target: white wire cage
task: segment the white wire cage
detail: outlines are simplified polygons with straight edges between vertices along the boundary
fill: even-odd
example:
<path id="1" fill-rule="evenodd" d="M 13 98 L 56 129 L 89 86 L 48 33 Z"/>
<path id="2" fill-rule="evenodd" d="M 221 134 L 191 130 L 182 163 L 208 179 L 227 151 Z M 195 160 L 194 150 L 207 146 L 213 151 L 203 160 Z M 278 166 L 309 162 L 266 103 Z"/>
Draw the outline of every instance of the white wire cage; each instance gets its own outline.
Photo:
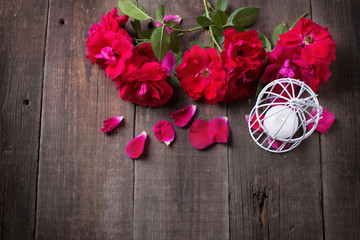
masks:
<path id="1" fill-rule="evenodd" d="M 259 95 L 255 104 L 248 117 L 248 126 L 250 134 L 257 145 L 266 150 L 275 153 L 282 153 L 287 152 L 297 147 L 300 143 L 314 132 L 322 113 L 322 108 L 319 104 L 317 96 L 308 85 L 298 80 L 290 78 L 282 78 L 274 81 L 265 86 Z"/>

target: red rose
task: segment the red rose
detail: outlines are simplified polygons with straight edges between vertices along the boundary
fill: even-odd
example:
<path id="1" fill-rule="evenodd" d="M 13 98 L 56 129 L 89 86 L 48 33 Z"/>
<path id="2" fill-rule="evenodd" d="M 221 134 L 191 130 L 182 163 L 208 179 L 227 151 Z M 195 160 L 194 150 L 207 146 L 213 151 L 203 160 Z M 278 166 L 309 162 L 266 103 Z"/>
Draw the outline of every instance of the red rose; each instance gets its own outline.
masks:
<path id="1" fill-rule="evenodd" d="M 141 65 L 147 62 L 156 61 L 156 59 L 153 52 L 151 45 L 151 43 L 144 43 L 137 47 L 137 51 L 138 51 L 140 56 L 140 60 L 142 64 Z"/>
<path id="2" fill-rule="evenodd" d="M 125 60 L 126 60 L 132 57 L 133 50 L 133 46 L 123 35 L 119 34 L 109 31 L 105 32 L 100 32 L 96 34 L 90 39 L 88 39 L 87 44 L 87 48 L 88 54 L 87 58 L 91 60 L 92 64 L 96 63 L 100 65 L 102 69 L 105 68 L 107 75 L 113 80 L 120 75 L 124 71 L 125 67 Z"/>
<path id="3" fill-rule="evenodd" d="M 226 74 L 219 56 L 218 56 L 215 48 L 203 49 L 196 45 L 194 45 L 191 49 L 185 52 L 181 63 L 176 70 L 180 85 L 185 92 L 194 100 L 201 99 L 206 103 L 214 104 L 222 100 L 225 93 L 226 81 Z"/>
<path id="4" fill-rule="evenodd" d="M 119 93 L 121 99 L 137 104 L 144 106 L 155 107 L 160 107 L 169 100 L 172 95 L 173 91 L 172 87 L 166 82 L 166 71 L 161 69 L 159 62 L 148 62 L 130 74 L 122 76 L 123 77 L 117 79 L 116 83 Z"/>
<path id="5" fill-rule="evenodd" d="M 107 68 L 108 65 L 113 65 L 113 61 L 108 58 L 105 55 L 107 55 L 106 52 L 110 53 L 108 48 L 106 51 L 105 47 L 109 47 L 113 48 L 113 42 L 120 39 L 121 41 L 125 39 L 131 44 L 132 43 L 132 39 L 123 27 L 128 20 L 128 16 L 118 16 L 116 8 L 114 8 L 112 12 L 108 12 L 105 17 L 102 15 L 102 21 L 97 24 L 92 25 L 89 31 L 89 36 L 87 40 L 86 45 L 87 58 L 91 60 L 92 64 L 98 64 L 101 69 Z M 113 80 L 114 74 L 109 72 L 108 74 Z M 128 47 L 130 45 L 128 43 L 124 43 L 124 47 Z M 101 54 L 103 49 L 105 56 Z M 108 62 L 108 64 L 105 63 Z"/>
<path id="6" fill-rule="evenodd" d="M 127 22 L 129 18 L 127 15 L 119 16 L 118 16 L 116 7 L 111 11 L 113 12 L 108 12 L 104 17 L 102 14 L 102 22 L 100 23 L 105 29 L 106 30 L 116 32 L 118 32 L 119 28 L 120 28 L 124 27 Z"/>
<path id="7" fill-rule="evenodd" d="M 335 43 L 327 28 L 321 26 L 315 23 L 311 20 L 306 20 L 306 18 L 301 18 L 297 24 L 297 26 L 286 33 L 279 35 L 280 39 L 277 45 L 280 46 L 301 46 L 303 49 L 301 55 L 304 61 L 311 64 L 318 63 L 335 61 L 336 44 Z"/>
<path id="8" fill-rule="evenodd" d="M 266 52 L 262 46 L 262 43 L 257 32 L 253 30 L 238 33 L 234 28 L 230 28 L 225 30 L 223 34 L 225 38 L 224 39 L 224 49 L 221 53 L 221 57 L 223 64 L 225 68 L 231 71 L 238 67 L 249 69 L 259 68 L 265 63 Z"/>
<path id="9" fill-rule="evenodd" d="M 260 70 L 261 69 L 257 68 L 256 69 L 240 71 L 242 70 L 240 70 L 229 72 L 227 78 L 227 82 L 226 95 L 225 95 L 223 100 L 221 101 L 228 102 L 235 100 L 243 100 L 248 98 L 254 94 L 256 94 L 255 93 L 257 89 L 260 71 Z"/>
<path id="10" fill-rule="evenodd" d="M 273 51 L 267 53 L 268 57 L 269 65 L 266 67 L 265 72 L 262 78 L 262 82 L 264 83 L 275 80 L 280 78 L 284 78 L 288 77 L 298 79 L 306 83 L 316 92 L 321 84 L 327 81 L 331 74 L 328 69 L 329 67 L 329 63 L 314 64 L 310 64 L 304 61 L 301 56 L 302 51 L 302 47 L 276 47 Z"/>

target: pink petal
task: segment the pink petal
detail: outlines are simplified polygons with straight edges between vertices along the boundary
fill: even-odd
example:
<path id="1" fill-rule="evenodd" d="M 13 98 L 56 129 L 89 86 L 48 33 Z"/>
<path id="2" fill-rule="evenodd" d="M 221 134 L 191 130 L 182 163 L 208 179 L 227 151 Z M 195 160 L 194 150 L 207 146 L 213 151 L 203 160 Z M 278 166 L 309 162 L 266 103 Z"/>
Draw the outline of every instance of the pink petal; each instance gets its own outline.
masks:
<path id="1" fill-rule="evenodd" d="M 169 121 L 165 120 L 161 121 L 159 121 L 159 122 L 155 124 L 153 129 L 155 136 L 159 141 L 163 141 L 164 143 L 168 145 L 173 141 L 175 136 L 175 132 L 173 127 Z"/>
<path id="2" fill-rule="evenodd" d="M 196 112 L 196 105 L 189 105 L 182 109 L 181 109 L 172 113 L 170 116 L 174 118 L 174 123 L 176 126 L 183 127 L 188 124 L 188 123 Z"/>
<path id="3" fill-rule="evenodd" d="M 172 20 L 175 22 L 180 23 L 182 19 L 180 16 L 181 15 L 165 15 L 164 17 L 164 21 L 166 22 Z M 158 27 L 163 25 L 157 21 L 155 21 L 155 26 Z"/>
<path id="4" fill-rule="evenodd" d="M 283 143 L 284 142 L 278 141 L 275 140 L 274 143 L 272 138 L 269 138 L 268 140 L 268 144 L 272 146 L 271 147 L 275 148 L 276 150 L 280 148 L 280 147 Z M 282 149 L 282 150 L 286 149 L 290 147 L 290 145 L 288 142 Z"/>
<path id="5" fill-rule="evenodd" d="M 259 131 L 257 132 L 263 132 L 263 130 L 260 126 L 258 120 L 257 122 L 257 118 L 255 114 L 254 114 L 252 119 L 251 119 L 252 129 L 257 130 Z M 245 115 L 245 118 L 248 123 L 249 121 L 249 115 Z M 264 117 L 264 115 L 263 115 L 259 118 L 263 119 Z"/>
<path id="6" fill-rule="evenodd" d="M 103 124 L 105 126 L 101 127 L 101 131 L 104 132 L 109 132 L 113 130 L 116 126 L 118 126 L 123 119 L 123 116 L 115 116 L 117 117 L 113 117 L 105 120 L 104 119 Z"/>
<path id="7" fill-rule="evenodd" d="M 172 20 L 178 23 L 180 23 L 182 19 L 180 16 L 181 15 L 165 15 L 164 18 L 165 21 L 169 21 Z"/>
<path id="8" fill-rule="evenodd" d="M 208 122 L 204 120 L 198 119 L 191 125 L 189 135 L 189 139 L 190 143 L 194 148 L 199 149 L 203 149 L 213 144 L 215 142 L 210 139 L 209 134 L 209 124 Z"/>
<path id="9" fill-rule="evenodd" d="M 131 140 L 126 146 L 126 154 L 131 158 L 136 159 L 140 157 L 144 150 L 145 143 L 147 136 L 147 134 L 144 130 L 142 133 Z"/>
<path id="10" fill-rule="evenodd" d="M 335 120 L 336 118 L 333 114 L 328 111 L 324 109 L 323 110 L 322 115 L 319 117 L 323 117 L 319 120 L 316 130 L 322 133 L 326 133 L 328 128 L 330 128 L 330 127 Z M 310 115 L 315 116 L 317 114 L 317 110 L 315 108 L 311 111 Z M 314 123 L 310 123 L 307 127 L 309 131 L 312 128 Z M 311 119 L 311 117 L 309 116 L 307 120 Z"/>
<path id="11" fill-rule="evenodd" d="M 165 57 L 160 63 L 161 67 L 162 68 L 167 70 L 167 76 L 170 77 L 173 75 L 173 71 L 176 63 L 174 54 L 170 52 L 168 52 Z"/>
<path id="12" fill-rule="evenodd" d="M 226 143 L 228 140 L 230 132 L 228 124 L 228 119 L 225 115 L 225 117 L 216 118 L 211 120 L 209 123 L 209 135 L 211 140 L 215 142 L 222 143 Z"/>

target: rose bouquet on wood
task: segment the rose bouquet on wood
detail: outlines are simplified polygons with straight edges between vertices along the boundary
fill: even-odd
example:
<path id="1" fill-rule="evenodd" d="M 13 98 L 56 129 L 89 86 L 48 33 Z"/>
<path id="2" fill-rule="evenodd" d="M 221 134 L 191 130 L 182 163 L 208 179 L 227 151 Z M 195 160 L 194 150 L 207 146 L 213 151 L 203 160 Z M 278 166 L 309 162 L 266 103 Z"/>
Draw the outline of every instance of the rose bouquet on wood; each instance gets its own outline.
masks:
<path id="1" fill-rule="evenodd" d="M 157 8 L 155 16 L 151 16 L 141 4 L 134 0 L 119 0 L 118 7 L 125 15 L 119 16 L 116 8 L 102 17 L 102 21 L 91 26 L 86 44 L 87 57 L 93 64 L 97 64 L 115 84 L 121 99 L 143 106 L 160 107 L 171 98 L 174 87 L 181 87 L 190 98 L 210 104 L 247 99 L 259 92 L 265 84 L 280 78 L 295 78 L 306 83 L 316 92 L 321 84 L 327 81 L 330 76 L 329 67 L 330 63 L 335 60 L 335 43 L 327 29 L 305 18 L 306 13 L 302 16 L 288 29 L 286 24 L 282 23 L 276 27 L 272 35 L 273 47 L 268 38 L 258 31 L 246 28 L 256 22 L 261 9 L 254 7 L 246 7 L 237 9 L 228 15 L 226 0 L 218 0 L 216 6 L 212 6 L 207 0 L 203 0 L 204 14 L 196 18 L 197 26 L 190 29 L 181 29 L 181 15 L 165 15 L 165 9 L 162 4 Z M 180 38 L 190 32 L 206 29 L 210 32 L 210 47 L 194 41 L 190 50 L 180 51 Z M 200 128 L 192 127 L 190 135 L 195 136 L 199 129 L 204 128 L 207 136 L 201 136 L 203 142 L 212 143 L 216 141 L 210 139 L 216 129 L 208 134 L 209 128 L 201 124 Z M 161 134 L 161 129 L 169 128 L 167 121 L 157 125 L 155 135 L 167 143 L 172 142 Z M 155 28 L 143 31 L 141 21 L 150 21 L 155 24 Z M 331 115 L 331 121 L 325 121 L 327 126 L 318 126 L 326 131 L 335 118 Z M 131 16 L 132 33 L 124 28 Z M 118 116 L 113 124 L 106 124 L 112 127 L 122 120 Z M 166 132 L 173 139 L 172 129 Z M 104 126 L 103 132 L 112 130 Z M 215 124 L 214 126 L 224 126 L 224 124 Z M 146 133 L 140 136 L 146 138 Z M 191 145 L 206 145 L 196 143 Z M 223 138 L 220 142 L 226 142 Z"/>

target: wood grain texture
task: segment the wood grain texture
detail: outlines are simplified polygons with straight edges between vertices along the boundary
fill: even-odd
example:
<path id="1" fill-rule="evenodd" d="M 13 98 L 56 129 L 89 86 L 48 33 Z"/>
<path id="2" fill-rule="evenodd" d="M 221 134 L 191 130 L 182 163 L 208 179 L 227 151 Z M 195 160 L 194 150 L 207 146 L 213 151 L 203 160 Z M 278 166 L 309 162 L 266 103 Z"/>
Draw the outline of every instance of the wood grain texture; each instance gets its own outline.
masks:
<path id="1" fill-rule="evenodd" d="M 247 102 L 235 102 L 229 104 L 228 111 L 230 127 L 232 131 L 229 155 L 229 190 L 231 198 L 230 203 L 230 219 L 231 239 L 323 239 L 321 192 L 321 177 L 319 135 L 315 134 L 310 138 L 301 143 L 297 149 L 285 154 L 274 154 L 261 150 L 253 141 L 250 136 L 245 119 L 245 114 L 249 114 L 255 102 L 254 98 L 250 107 Z M 256 6 L 261 8 L 260 16 L 256 24 L 252 27 L 259 30 L 271 39 L 272 30 L 282 22 L 286 21 L 289 27 L 303 12 L 310 11 L 310 1 L 243 1 L 239 4 L 233 1 L 231 5 L 233 9 L 244 6 Z"/>
<path id="2" fill-rule="evenodd" d="M 200 151 L 191 147 L 188 138 L 189 128 L 180 128 L 175 126 L 176 136 L 174 143 L 169 147 L 155 138 L 152 130 L 155 123 L 163 119 L 171 121 L 170 115 L 173 111 L 183 108 L 187 105 L 192 103 L 197 105 L 198 111 L 195 118 L 200 118 L 206 120 L 226 115 L 226 104 L 210 105 L 192 101 L 181 89 L 177 88 L 170 102 L 162 108 L 154 109 L 145 108 L 140 106 L 136 106 L 136 135 L 145 129 L 149 137 L 145 159 L 135 161 L 135 180 L 134 239 L 152 239 L 156 240 L 169 239 L 175 240 L 190 239 L 228 239 L 229 235 L 228 228 L 228 180 L 227 157 L 227 145 L 217 144 L 206 150 Z M 181 25 L 185 28 L 194 27 L 195 17 L 203 13 L 204 9 L 201 1 L 187 1 L 186 3 L 179 1 L 153 1 L 139 1 L 153 16 L 157 5 L 164 3 L 166 14 L 179 14 L 185 19 Z M 181 42 L 186 44 L 188 50 L 190 41 L 209 39 L 208 34 L 199 32 L 183 38 Z"/>
<path id="3" fill-rule="evenodd" d="M 0 239 L 33 239 L 35 230 L 36 185 L 37 177 L 40 117 L 44 54 L 44 44 L 47 14 L 47 1 L 11 1 L 3 0 L 0 5 L 0 56 L 0 143 Z"/>
<path id="4" fill-rule="evenodd" d="M 101 14 L 112 10 L 116 3 L 115 1 L 61 1 L 55 0 L 50 2 L 46 53 L 41 141 L 38 195 L 37 230 L 37 239 L 132 239 L 133 205 L 133 162 L 125 156 L 125 144 L 132 138 L 134 109 L 133 105 L 120 99 L 114 84 L 98 66 L 92 66 L 89 60 L 85 59 L 85 44 L 87 36 L 87 32 L 92 24 L 101 21 Z M 100 131 L 103 119 L 120 115 L 124 115 L 124 122 L 112 134 L 105 134 Z"/>
<path id="5" fill-rule="evenodd" d="M 359 128 L 360 124 L 360 119 L 359 115 L 360 109 L 360 97 L 359 93 L 360 87 L 359 79 L 360 77 L 359 50 L 360 38 L 359 30 L 360 22 L 358 12 L 360 5 L 359 1 L 330 1 L 312 0 L 313 17 L 314 21 L 328 28 L 334 39 L 337 45 L 336 56 L 337 58 L 335 62 L 331 64 L 330 70 L 332 75 L 328 82 L 320 88 L 320 102 L 324 108 L 333 113 L 337 119 L 327 134 L 321 134 L 321 149 L 323 180 L 325 239 L 360 239 L 360 156 L 359 139 L 360 132 Z"/>

